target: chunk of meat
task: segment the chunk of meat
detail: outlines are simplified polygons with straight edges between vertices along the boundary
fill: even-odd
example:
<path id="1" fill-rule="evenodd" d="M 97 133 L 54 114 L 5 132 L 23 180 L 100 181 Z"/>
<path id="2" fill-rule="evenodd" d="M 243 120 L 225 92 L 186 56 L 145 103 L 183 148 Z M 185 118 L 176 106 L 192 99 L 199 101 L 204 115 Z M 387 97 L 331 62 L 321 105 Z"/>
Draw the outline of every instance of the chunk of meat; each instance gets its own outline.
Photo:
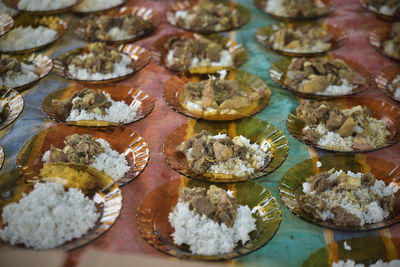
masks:
<path id="1" fill-rule="evenodd" d="M 233 155 L 233 150 L 232 148 L 222 144 L 218 142 L 215 142 L 213 145 L 213 149 L 215 157 L 217 161 L 217 162 L 221 162 L 229 160 Z"/>
<path id="2" fill-rule="evenodd" d="M 340 128 L 339 128 L 337 132 L 341 137 L 345 137 L 352 136 L 354 132 L 353 128 L 356 124 L 352 118 L 350 117 L 346 119 L 346 120 Z"/>
<path id="3" fill-rule="evenodd" d="M 353 142 L 353 149 L 363 150 L 367 150 L 371 148 L 368 142 L 368 141 L 363 134 L 356 134 L 356 135 Z"/>
<path id="4" fill-rule="evenodd" d="M 250 100 L 249 98 L 241 96 L 236 96 L 227 100 L 226 100 L 220 104 L 219 108 L 222 109 L 236 109 L 245 107 L 249 106 L 251 101 Z"/>
<path id="5" fill-rule="evenodd" d="M 305 93 L 315 93 L 324 90 L 328 85 L 325 76 L 318 76 L 314 75 L 316 76 L 312 76 L 310 80 L 301 84 L 300 91 L 301 91 Z"/>
<path id="6" fill-rule="evenodd" d="M 366 186 L 373 186 L 376 180 L 376 179 L 375 175 L 369 172 L 370 173 L 364 173 L 361 178 L 361 184 L 365 185 Z"/>
<path id="7" fill-rule="evenodd" d="M 361 225 L 361 219 L 352 214 L 347 212 L 345 209 L 339 206 L 334 206 L 331 211 L 334 215 L 334 217 L 333 221 L 334 225 L 344 227 L 357 227 Z"/>
<path id="8" fill-rule="evenodd" d="M 314 178 L 310 181 L 312 184 L 312 191 L 314 191 L 317 193 L 323 192 L 324 191 L 330 188 L 330 186 L 334 184 L 331 180 L 330 182 L 327 178 L 331 175 L 327 172 L 323 172 L 319 174 L 313 177 Z"/>
<path id="9" fill-rule="evenodd" d="M 333 130 L 338 128 L 344 123 L 345 119 L 341 114 L 334 111 L 331 111 L 329 117 L 328 121 L 326 123 L 326 128 L 329 130 Z"/>
<path id="10" fill-rule="evenodd" d="M 202 92 L 202 106 L 204 110 L 211 106 L 213 104 L 214 100 L 214 96 L 213 81 L 210 79 L 207 83 L 204 90 Z"/>

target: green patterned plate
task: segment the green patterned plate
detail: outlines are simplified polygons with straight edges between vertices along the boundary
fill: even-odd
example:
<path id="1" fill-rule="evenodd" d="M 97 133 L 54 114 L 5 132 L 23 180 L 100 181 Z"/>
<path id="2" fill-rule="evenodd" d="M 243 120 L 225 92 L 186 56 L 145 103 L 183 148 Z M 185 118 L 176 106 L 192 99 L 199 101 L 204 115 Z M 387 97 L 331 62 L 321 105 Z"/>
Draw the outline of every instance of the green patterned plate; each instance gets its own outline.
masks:
<path id="1" fill-rule="evenodd" d="M 173 229 L 168 220 L 168 215 L 176 204 L 179 197 L 179 192 L 182 187 L 200 187 L 207 188 L 212 184 L 182 177 L 171 181 L 158 187 L 147 195 L 143 200 L 137 212 L 137 227 L 143 238 L 153 247 L 166 254 L 184 259 L 203 260 L 223 260 L 232 258 L 247 254 L 261 247 L 271 240 L 278 229 L 281 219 L 281 211 L 278 202 L 266 188 L 254 182 L 250 181 L 232 184 L 218 184 L 218 186 L 224 189 L 233 191 L 238 203 L 242 205 L 248 205 L 257 219 L 257 229 L 250 234 L 250 241 L 243 246 L 236 246 L 233 251 L 225 254 L 213 256 L 196 255 L 191 253 L 187 247 L 175 245 L 171 236 Z"/>
<path id="2" fill-rule="evenodd" d="M 400 192 L 395 193 L 395 201 L 396 199 L 395 209 L 388 220 L 382 222 L 371 224 L 367 224 L 358 228 L 348 228 L 335 226 L 332 221 L 321 221 L 315 218 L 301 209 L 296 199 L 302 194 L 302 184 L 309 178 L 321 172 L 327 171 L 333 168 L 339 170 L 356 172 L 372 172 L 378 180 L 383 180 L 388 186 L 390 182 L 394 182 L 400 186 L 400 170 L 399 165 L 382 159 L 362 154 L 336 154 L 317 158 L 309 159 L 295 165 L 286 172 L 280 182 L 279 188 L 282 201 L 287 208 L 297 216 L 307 221 L 324 227 L 341 230 L 360 231 L 384 228 L 396 223 L 400 222 Z M 318 160 L 323 166 L 317 167 Z"/>
<path id="3" fill-rule="evenodd" d="M 368 236 L 370 237 L 353 238 L 345 240 L 337 241 L 319 249 L 310 255 L 301 265 L 301 267 L 328 267 L 332 266 L 332 263 L 336 263 L 341 260 L 345 262 L 351 260 L 358 264 L 363 264 L 366 266 L 373 264 L 380 260 L 384 262 L 389 262 L 399 258 L 398 253 L 395 247 L 400 243 L 400 240 L 396 238 L 380 237 L 376 237 Z M 346 249 L 344 243 L 346 242 L 346 248 L 350 247 L 350 250 Z"/>
<path id="4" fill-rule="evenodd" d="M 199 118 L 207 120 L 222 121 L 234 120 L 254 115 L 259 112 L 267 106 L 271 95 L 271 91 L 267 84 L 259 78 L 247 72 L 237 69 L 232 69 L 228 71 L 225 80 L 237 80 L 241 87 L 245 88 L 246 91 L 251 90 L 255 91 L 260 90 L 266 91 L 264 97 L 259 100 L 253 102 L 250 106 L 242 108 L 234 109 L 235 113 L 233 114 L 222 114 L 219 112 L 215 114 L 205 114 L 201 111 L 195 110 L 190 110 L 185 107 L 183 96 L 183 93 L 185 89 L 185 84 L 192 82 L 197 82 L 208 79 L 208 76 L 204 75 L 203 76 L 197 75 L 189 75 L 179 74 L 171 78 L 165 83 L 163 92 L 164 98 L 169 106 L 176 111 L 184 115 L 196 118 Z"/>
<path id="5" fill-rule="evenodd" d="M 231 122 L 218 122 L 190 120 L 187 124 L 182 125 L 176 129 L 166 138 L 163 149 L 164 156 L 168 164 L 175 170 L 183 175 L 202 180 L 214 182 L 235 182 L 258 178 L 274 171 L 284 162 L 287 156 L 289 148 L 288 141 L 281 131 L 267 122 L 256 118 L 246 118 Z M 200 175 L 193 172 L 189 166 L 184 155 L 175 150 L 183 141 L 188 139 L 193 135 L 203 130 L 208 130 L 214 135 L 220 133 L 224 133 L 232 138 L 241 135 L 249 139 L 251 143 L 257 143 L 261 146 L 265 147 L 269 147 L 272 152 L 272 159 L 267 159 L 265 163 L 266 167 L 257 171 L 253 174 L 246 177 L 237 177 L 233 175 L 205 173 L 204 175 Z"/>
<path id="6" fill-rule="evenodd" d="M 291 59 L 287 58 L 283 58 L 271 65 L 269 72 L 270 77 L 280 86 L 287 89 L 293 93 L 302 97 L 309 98 L 317 98 L 321 99 L 334 98 L 340 96 L 346 96 L 350 95 L 357 94 L 369 88 L 372 78 L 370 72 L 361 65 L 351 60 L 336 56 L 336 57 L 329 55 L 327 57 L 330 59 L 338 58 L 339 59 L 343 59 L 349 67 L 363 76 L 366 80 L 364 84 L 360 85 L 356 88 L 355 88 L 350 92 L 346 94 L 342 95 L 328 95 L 308 93 L 300 92 L 297 87 L 287 87 L 284 83 L 287 73 L 289 66 L 291 63 Z"/>
<path id="7" fill-rule="evenodd" d="M 316 22 L 308 22 L 286 23 L 280 22 L 265 26 L 261 27 L 257 30 L 256 35 L 256 40 L 264 46 L 274 51 L 287 56 L 310 56 L 321 55 L 326 53 L 337 49 L 345 45 L 348 40 L 348 36 L 346 32 L 342 29 L 329 24 Z M 286 50 L 279 50 L 273 48 L 268 40 L 276 31 L 287 28 L 294 29 L 301 26 L 306 24 L 317 25 L 326 30 L 334 36 L 330 42 L 331 44 L 331 48 L 327 50 L 318 52 L 294 52 Z"/>

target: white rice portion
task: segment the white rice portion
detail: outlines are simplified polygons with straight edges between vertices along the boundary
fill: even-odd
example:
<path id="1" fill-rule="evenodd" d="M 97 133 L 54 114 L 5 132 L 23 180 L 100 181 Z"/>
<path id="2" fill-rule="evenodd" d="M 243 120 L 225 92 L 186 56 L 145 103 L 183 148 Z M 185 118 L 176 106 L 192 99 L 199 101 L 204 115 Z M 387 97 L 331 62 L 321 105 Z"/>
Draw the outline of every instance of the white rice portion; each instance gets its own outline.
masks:
<path id="1" fill-rule="evenodd" d="M 384 14 L 385 15 L 392 16 L 394 15 L 397 8 L 400 7 L 400 3 L 398 3 L 398 4 L 391 8 L 389 6 L 385 5 L 383 5 L 378 8 L 376 8 L 370 5 L 369 8 L 369 9 L 378 13 Z"/>
<path id="2" fill-rule="evenodd" d="M 18 14 L 18 10 L 15 9 L 8 6 L 3 3 L 4 2 L 0 0 L 0 13 L 6 14 L 11 16 L 13 17 L 17 15 Z"/>
<path id="3" fill-rule="evenodd" d="M 248 148 L 248 152 L 246 156 L 246 160 L 243 160 L 238 157 L 231 158 L 226 161 L 213 164 L 207 171 L 209 173 L 218 173 L 223 174 L 234 175 L 238 177 L 244 177 L 253 174 L 257 170 L 263 167 L 268 156 L 271 156 L 271 151 L 264 147 L 262 147 L 256 143 L 250 145 L 250 140 L 245 137 L 240 135 L 233 138 L 232 140 L 234 144 L 240 145 L 244 145 Z M 191 156 L 192 148 L 189 148 L 186 154 L 187 159 L 189 162 L 193 161 L 193 157 Z M 211 138 L 220 139 L 227 137 L 227 134 L 217 134 Z"/>
<path id="4" fill-rule="evenodd" d="M 78 1 L 76 0 L 25 0 L 20 0 L 18 4 L 18 9 L 26 10 L 31 11 L 44 11 L 55 10 L 65 8 L 73 5 Z"/>
<path id="5" fill-rule="evenodd" d="M 384 220 L 389 216 L 389 212 L 384 210 L 377 201 L 370 201 L 370 194 L 374 194 L 382 198 L 386 196 L 393 196 L 394 190 L 393 185 L 386 186 L 382 180 L 376 180 L 373 186 L 366 188 L 361 188 L 354 191 L 354 193 L 357 197 L 359 201 L 356 200 L 348 196 L 345 191 L 337 192 L 331 190 L 327 190 L 323 193 L 330 195 L 329 199 L 324 199 L 327 210 L 322 213 L 323 220 L 333 219 L 334 215 L 330 210 L 336 206 L 340 206 L 348 212 L 359 218 L 361 222 L 360 225 L 376 223 Z M 311 184 L 306 181 L 303 185 L 303 192 L 307 194 L 315 194 L 315 192 L 311 190 Z M 330 180 L 335 180 L 343 173 L 343 169 L 335 172 L 327 179 Z M 354 173 L 348 170 L 347 175 L 361 180 L 362 172 Z"/>
<path id="6" fill-rule="evenodd" d="M 112 40 L 123 40 L 131 38 L 134 38 L 136 35 L 133 35 L 128 33 L 127 31 L 120 28 L 116 26 L 109 29 L 108 33 L 110 36 Z M 141 35 L 143 32 L 142 30 L 141 32 L 137 34 L 137 35 Z"/>
<path id="7" fill-rule="evenodd" d="M 229 52 L 229 51 L 225 49 L 220 52 L 220 60 L 218 61 L 212 61 L 209 59 L 203 59 L 201 60 L 197 57 L 192 58 L 190 68 L 204 67 L 209 66 L 229 67 L 233 66 L 233 60 L 232 56 Z M 167 65 L 173 65 L 174 61 L 176 61 L 176 60 L 173 56 L 173 50 L 169 50 L 167 55 L 166 62 L 167 60 Z"/>
<path id="8" fill-rule="evenodd" d="M 316 93 L 318 95 L 343 95 L 351 93 L 353 90 L 354 89 L 358 87 L 358 86 L 350 84 L 347 79 L 342 78 L 341 80 L 342 84 L 340 85 L 330 85 L 326 88 L 323 90 Z"/>
<path id="9" fill-rule="evenodd" d="M 127 160 L 126 161 L 125 155 L 111 148 L 110 144 L 105 140 L 100 138 L 95 140 L 100 143 L 105 150 L 106 151 L 96 156 L 95 155 L 95 160 L 90 166 L 95 168 L 98 170 L 102 171 L 108 175 L 108 176 L 112 177 L 114 181 L 117 181 L 124 177 L 125 173 L 129 171 L 130 167 Z M 50 157 L 50 149 L 43 154 L 42 160 L 44 162 L 48 162 Z"/>
<path id="10" fill-rule="evenodd" d="M 84 0 L 83 2 L 74 7 L 73 8 L 74 11 L 85 12 L 89 12 L 101 10 L 111 8 L 119 5 L 123 3 L 125 1 L 121 0 L 106 0 L 108 1 L 100 0 Z"/>
<path id="11" fill-rule="evenodd" d="M 129 123 L 133 121 L 137 117 L 137 113 L 141 105 L 139 101 L 134 101 L 130 106 L 123 101 L 115 101 L 111 98 L 109 94 L 105 92 L 102 92 L 107 96 L 107 100 L 111 102 L 111 106 L 105 109 L 106 114 L 104 115 L 89 112 L 85 110 L 72 109 L 69 115 L 66 120 L 67 121 L 92 120 L 106 121 L 116 123 Z M 77 97 L 72 100 L 73 102 Z"/>
<path id="12" fill-rule="evenodd" d="M 190 101 L 188 101 L 183 104 L 184 108 L 192 112 L 197 113 L 201 113 L 208 116 L 210 115 L 223 114 L 227 114 L 232 115 L 237 113 L 237 111 L 233 109 L 217 109 L 210 107 L 209 107 L 205 110 L 203 110 L 202 106 L 198 103 Z"/>
<path id="13" fill-rule="evenodd" d="M 3 224 L 9 224 L 0 230 L 0 238 L 8 242 L 13 245 L 23 244 L 27 247 L 38 249 L 50 249 L 61 245 L 75 238 L 79 238 L 93 228 L 100 215 L 97 211 L 94 201 L 91 200 L 78 189 L 72 188 L 65 192 L 62 184 L 49 182 L 47 183 L 35 183 L 34 190 L 27 195 L 24 194 L 22 199 L 17 203 L 11 203 L 4 208 L 2 214 Z"/>
<path id="14" fill-rule="evenodd" d="M 79 68 L 72 64 L 68 65 L 68 72 L 71 77 L 75 79 L 82 80 L 91 80 L 93 81 L 104 80 L 121 77 L 129 74 L 133 72 L 133 70 L 131 67 L 132 62 L 130 57 L 123 53 L 121 53 L 122 61 L 113 63 L 113 72 L 104 74 L 99 72 L 94 73 L 90 74 L 86 68 Z M 80 59 L 84 59 L 88 57 L 93 56 L 92 52 L 87 54 L 81 55 L 76 56 Z"/>
<path id="15" fill-rule="evenodd" d="M 172 236 L 175 244 L 180 245 L 184 243 L 190 246 L 190 251 L 195 254 L 208 255 L 214 255 L 226 253 L 232 251 L 240 240 L 243 244 L 250 240 L 249 233 L 256 229 L 256 219 L 252 217 L 252 213 L 248 206 L 239 205 L 237 212 L 237 217 L 234 222 L 234 225 L 230 228 L 225 223 L 219 224 L 208 218 L 207 216 L 198 214 L 190 210 L 189 204 L 179 200 L 177 204 L 169 215 L 169 221 L 171 225 L 175 230 Z"/>
<path id="16" fill-rule="evenodd" d="M 19 87 L 39 79 L 39 76 L 35 73 L 34 72 L 36 68 L 36 66 L 32 64 L 26 64 L 23 62 L 21 62 L 21 72 L 19 72 L 15 75 L 11 76 L 8 76 L 4 79 L 0 77 L 0 85 L 5 86 L 11 88 Z"/>
<path id="17" fill-rule="evenodd" d="M 348 259 L 349 260 L 343 261 L 341 260 L 335 263 L 332 263 L 332 267 L 365 267 L 365 265 L 361 263 L 357 263 L 352 260 Z M 368 266 L 371 267 L 396 267 L 400 266 L 400 260 L 393 260 L 389 262 L 384 262 L 381 260 L 379 260 L 375 263 Z"/>
<path id="18" fill-rule="evenodd" d="M 58 35 L 57 31 L 45 26 L 41 26 L 34 28 L 32 26 L 24 27 L 20 26 L 15 28 L 8 33 L 4 36 L 0 38 L 0 50 L 5 52 L 9 51 L 13 51 L 29 49 L 45 45 L 52 42 L 56 39 Z"/>
<path id="19" fill-rule="evenodd" d="M 393 93 L 393 97 L 398 100 L 400 101 L 400 87 L 396 87 L 396 88 L 393 86 L 394 84 L 400 81 L 400 75 L 398 75 L 391 83 L 389 86 L 389 90 Z"/>

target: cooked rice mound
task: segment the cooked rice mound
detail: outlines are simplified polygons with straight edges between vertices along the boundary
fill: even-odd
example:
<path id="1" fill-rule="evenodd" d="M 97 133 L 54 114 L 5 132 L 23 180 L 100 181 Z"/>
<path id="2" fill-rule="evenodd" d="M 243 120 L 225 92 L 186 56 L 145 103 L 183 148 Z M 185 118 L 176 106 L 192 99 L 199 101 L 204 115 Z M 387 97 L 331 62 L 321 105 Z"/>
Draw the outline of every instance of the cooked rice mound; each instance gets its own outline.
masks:
<path id="1" fill-rule="evenodd" d="M 68 7 L 73 5 L 78 1 L 76 0 L 26 0 L 20 0 L 18 3 L 18 9 L 33 11 L 47 11 L 60 9 Z"/>
<path id="2" fill-rule="evenodd" d="M 340 260 L 337 262 L 332 263 L 332 267 L 365 267 L 369 265 L 366 265 L 365 265 L 361 263 L 357 263 L 354 261 L 349 259 L 345 261 Z M 396 267 L 400 266 L 400 260 L 393 260 L 389 262 L 383 262 L 383 260 L 379 260 L 375 263 L 370 265 L 369 266 L 370 267 Z"/>
<path id="3" fill-rule="evenodd" d="M 123 3 L 125 1 L 123 0 L 106 0 L 108 1 L 100 0 L 84 0 L 84 1 L 73 8 L 73 11 L 84 12 L 89 12 L 102 10 L 111 8 L 119 5 Z"/>
<path id="4" fill-rule="evenodd" d="M 50 249 L 61 245 L 75 238 L 79 238 L 93 228 L 100 215 L 97 211 L 95 203 L 82 193 L 79 189 L 70 188 L 66 192 L 62 184 L 47 182 L 49 183 L 35 183 L 34 190 L 27 195 L 24 194 L 22 199 L 16 203 L 12 203 L 4 207 L 2 214 L 3 225 L 8 225 L 0 229 L 0 238 L 12 245 L 16 245 L 23 244 L 27 247 L 37 249 Z"/>

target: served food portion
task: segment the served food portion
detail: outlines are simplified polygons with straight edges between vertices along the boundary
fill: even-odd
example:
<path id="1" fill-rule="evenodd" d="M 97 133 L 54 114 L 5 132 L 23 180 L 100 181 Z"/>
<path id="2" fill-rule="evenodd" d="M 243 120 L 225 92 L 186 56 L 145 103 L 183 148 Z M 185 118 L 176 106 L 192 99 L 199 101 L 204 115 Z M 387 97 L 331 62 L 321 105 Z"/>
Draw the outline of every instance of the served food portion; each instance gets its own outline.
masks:
<path id="1" fill-rule="evenodd" d="M 129 14 L 121 16 L 115 17 L 108 16 L 92 17 L 84 20 L 80 26 L 84 32 L 83 34 L 85 38 L 90 41 L 119 41 L 132 39 L 143 35 L 154 29 L 154 26 L 151 22 L 139 16 L 132 14 Z M 152 11 L 150 8 L 149 10 L 151 13 Z"/>
<path id="2" fill-rule="evenodd" d="M 400 74 L 398 75 L 397 75 L 395 79 L 389 84 L 388 88 L 390 92 L 392 92 L 394 98 L 398 101 L 400 101 Z"/>
<path id="3" fill-rule="evenodd" d="M 67 58 L 66 63 L 67 65 L 66 72 L 68 76 L 73 79 L 87 81 L 95 81 L 106 80 L 125 76 L 134 72 L 131 59 L 128 55 L 113 48 L 107 46 L 103 43 L 92 43 L 87 46 L 87 51 L 81 54 L 72 54 Z"/>
<path id="4" fill-rule="evenodd" d="M 283 81 L 283 86 L 305 94 L 328 95 L 346 95 L 351 93 L 355 89 L 366 84 L 368 82 L 365 77 L 351 68 L 343 59 L 323 57 L 319 57 L 315 58 L 293 58 L 288 68 Z"/>
<path id="5" fill-rule="evenodd" d="M 269 47 L 275 50 L 287 52 L 304 53 L 319 53 L 329 51 L 332 47 L 332 42 L 335 36 L 327 30 L 323 28 L 318 24 L 303 24 L 295 25 L 292 28 L 286 27 L 282 24 L 280 25 L 274 24 L 272 27 L 272 31 L 270 36 L 266 37 L 265 41 Z"/>
<path id="6" fill-rule="evenodd" d="M 383 42 L 383 51 L 389 56 L 395 59 L 400 60 L 400 22 L 399 22 L 392 24 L 391 32 L 389 38 Z M 400 7 L 400 2 L 399 5 Z"/>
<path id="7" fill-rule="evenodd" d="M 383 180 L 377 180 L 373 173 L 354 173 L 350 171 L 332 169 L 328 171 L 320 173 L 307 179 L 302 185 L 303 187 L 302 193 L 297 200 L 301 208 L 315 218 L 323 221 L 332 220 L 334 226 L 341 227 L 357 228 L 369 224 L 377 223 L 386 220 L 393 211 L 395 201 L 394 194 L 399 189 L 394 182 L 387 186 Z"/>
<path id="8" fill-rule="evenodd" d="M 303 1 L 295 0 L 264 0 L 263 3 L 264 7 L 264 11 L 270 14 L 280 17 L 298 19 L 302 19 L 313 18 L 325 15 L 325 14 L 329 13 L 330 10 L 324 2 L 316 0 L 307 0 Z"/>
<path id="9" fill-rule="evenodd" d="M 12 17 L 14 17 L 19 14 L 19 11 L 16 9 L 9 6 L 5 4 L 4 3 L 4 2 L 0 0 L 0 13 L 6 14 Z"/>
<path id="10" fill-rule="evenodd" d="M 139 109 L 142 104 L 138 101 L 134 101 L 129 105 L 124 101 L 116 101 L 112 99 L 109 93 L 102 91 L 97 91 L 89 88 L 85 88 L 76 92 L 69 98 L 64 100 L 54 99 L 52 100 L 52 104 L 57 115 L 63 118 L 67 121 L 94 120 L 126 124 L 134 121 L 138 116 Z"/>
<path id="11" fill-rule="evenodd" d="M 60 0 L 56 1 L 50 0 L 19 0 L 17 6 L 18 10 L 27 11 L 41 12 L 50 11 L 54 11 L 67 8 L 72 6 L 78 3 L 80 1 L 78 0 Z"/>
<path id="12" fill-rule="evenodd" d="M 251 144 L 249 139 L 241 135 L 231 138 L 226 134 L 222 134 L 212 135 L 208 130 L 204 130 L 194 135 L 187 140 L 182 142 L 175 150 L 184 154 L 191 169 L 195 174 L 215 173 L 231 175 L 238 177 L 245 177 L 254 173 L 266 167 L 271 160 L 273 155 L 272 150 L 270 146 L 265 146 L 255 143 Z"/>
<path id="13" fill-rule="evenodd" d="M 365 151 L 381 147 L 386 145 L 391 134 L 385 121 L 374 118 L 368 108 L 360 105 L 345 109 L 341 109 L 326 102 L 313 101 L 315 102 L 305 102 L 296 108 L 297 117 L 305 126 L 302 128 L 303 140 L 310 143 L 327 149 L 341 151 L 353 151 L 360 150 Z"/>
<path id="14" fill-rule="evenodd" d="M 217 43 L 207 38 L 201 37 L 193 39 L 185 36 L 175 36 L 177 37 L 172 37 L 166 42 L 164 47 L 168 52 L 165 59 L 165 65 L 172 70 L 181 71 L 187 71 L 192 68 L 212 66 L 228 68 L 233 66 L 233 58 L 228 49 Z"/>
<path id="15" fill-rule="evenodd" d="M 249 14 L 244 14 L 239 11 L 238 5 L 223 1 L 199 0 L 195 5 L 185 10 L 177 10 L 173 15 L 173 19 L 169 21 L 178 27 L 197 32 L 209 32 L 207 33 L 226 31 L 239 27 L 246 23 L 249 17 Z M 242 11 L 245 7 L 241 7 Z"/>
<path id="16" fill-rule="evenodd" d="M 76 163 L 88 165 L 102 171 L 112 178 L 116 181 L 120 180 L 130 169 L 128 162 L 126 159 L 124 154 L 112 149 L 109 143 L 104 139 L 99 138 L 95 140 L 91 135 L 85 134 L 81 135 L 73 134 L 65 137 L 63 148 L 57 148 L 51 145 L 50 149 L 44 153 L 42 160 L 44 162 L 56 163 L 57 162 Z"/>
<path id="17" fill-rule="evenodd" d="M 73 11 L 81 13 L 85 13 L 96 12 L 106 10 L 120 5 L 124 3 L 126 0 L 109 0 L 105 1 L 101 0 L 84 0 L 83 2 L 77 5 L 72 8 Z"/>
<path id="18" fill-rule="evenodd" d="M 257 90 L 257 91 L 241 86 L 238 80 L 225 80 L 226 71 L 220 72 L 219 79 L 214 76 L 210 76 L 208 80 L 204 80 L 199 82 L 190 82 L 185 84 L 183 93 L 179 99 L 182 106 L 189 111 L 195 113 L 199 113 L 205 116 L 220 114 L 236 114 L 242 110 L 258 104 L 260 99 L 264 97 L 268 92 L 264 89 Z"/>
<path id="19" fill-rule="evenodd" d="M 37 80 L 41 77 L 36 73 L 37 71 L 35 64 L 31 64 L 31 62 L 24 62 L 14 57 L 7 55 L 0 55 L 0 85 L 5 86 L 11 88 L 19 87 Z"/>
<path id="20" fill-rule="evenodd" d="M 253 216 L 250 208 L 246 205 L 239 205 L 234 197 L 232 191 L 227 191 L 212 184 L 208 190 L 204 187 L 182 188 L 180 192 L 180 197 L 177 204 L 169 214 L 168 218 L 171 225 L 175 230 L 172 236 L 175 244 L 180 245 L 187 244 L 192 254 L 211 255 L 216 255 L 230 252 L 239 244 L 244 245 L 251 239 L 249 234 L 253 231 L 257 229 L 256 220 Z"/>
<path id="21" fill-rule="evenodd" d="M 399 18 L 400 16 L 400 2 L 396 0 L 366 0 L 368 1 L 364 1 L 368 4 L 368 8 L 372 11 L 388 16 Z"/>

